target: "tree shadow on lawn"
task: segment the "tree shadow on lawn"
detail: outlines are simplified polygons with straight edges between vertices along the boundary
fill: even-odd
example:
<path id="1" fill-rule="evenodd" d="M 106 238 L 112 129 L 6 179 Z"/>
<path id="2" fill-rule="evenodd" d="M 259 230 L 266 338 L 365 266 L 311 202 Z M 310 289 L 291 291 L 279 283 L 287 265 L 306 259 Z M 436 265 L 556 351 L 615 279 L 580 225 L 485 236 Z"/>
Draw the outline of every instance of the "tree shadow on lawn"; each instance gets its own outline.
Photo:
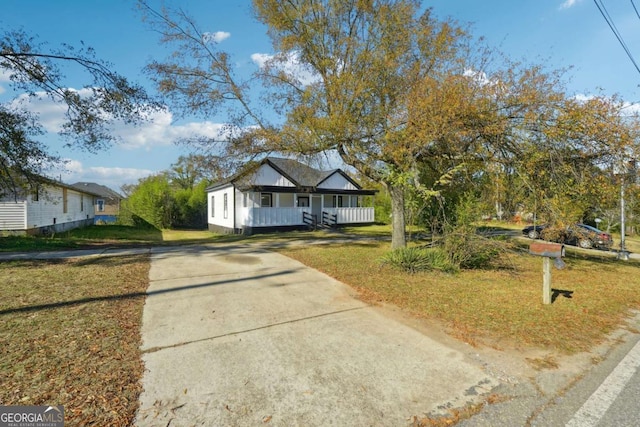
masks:
<path id="1" fill-rule="evenodd" d="M 225 279 L 217 281 L 187 285 L 153 291 L 140 292 L 136 292 L 114 295 L 99 296 L 82 298 L 74 300 L 54 302 L 36 305 L 17 307 L 0 310 L 0 316 L 17 313 L 26 313 L 35 312 L 43 310 L 56 309 L 75 306 L 92 303 L 107 301 L 117 301 L 127 299 L 143 298 L 143 297 L 168 293 L 228 284 L 232 283 L 249 281 L 295 273 L 297 269 L 291 269 L 268 274 L 257 275 L 249 277 L 230 279 Z"/>

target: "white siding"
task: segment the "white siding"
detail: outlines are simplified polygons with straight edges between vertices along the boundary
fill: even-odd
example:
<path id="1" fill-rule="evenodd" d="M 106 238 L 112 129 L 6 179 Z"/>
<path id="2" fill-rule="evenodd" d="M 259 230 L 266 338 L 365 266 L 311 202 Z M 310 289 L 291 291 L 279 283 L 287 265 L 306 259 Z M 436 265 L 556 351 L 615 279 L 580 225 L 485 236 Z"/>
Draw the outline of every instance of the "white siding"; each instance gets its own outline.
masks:
<path id="1" fill-rule="evenodd" d="M 234 195 L 235 191 L 232 185 L 227 186 L 213 191 L 208 192 L 208 198 L 207 202 L 208 208 L 208 223 L 211 224 L 228 228 L 234 228 L 234 216 L 236 209 L 234 202 L 235 198 Z M 225 211 L 225 209 L 225 196 L 226 194 L 227 206 Z"/>
<path id="2" fill-rule="evenodd" d="M 93 196 L 69 189 L 66 190 L 67 196 L 67 204 L 65 213 L 63 197 L 64 188 L 50 186 L 40 191 L 38 200 L 34 202 L 31 195 L 27 197 L 27 228 L 35 228 L 84 220 L 94 218 L 95 214 L 93 203 Z"/>
<path id="3" fill-rule="evenodd" d="M 235 221 L 234 228 L 241 228 L 241 220 L 243 213 L 243 208 L 245 207 L 245 203 L 250 203 L 247 193 L 243 193 L 235 188 L 235 205 L 234 209 Z"/>
<path id="4" fill-rule="evenodd" d="M 346 190 L 357 190 L 357 188 L 342 175 L 336 172 L 330 176 L 321 183 L 318 187 L 323 189 Z"/>
<path id="5" fill-rule="evenodd" d="M 266 164 L 262 164 L 253 174 L 249 179 L 252 185 L 263 186 L 270 186 L 291 187 L 296 186 L 290 181 L 270 166 Z"/>
<path id="6" fill-rule="evenodd" d="M 0 202 L 0 230 L 26 230 L 26 201 L 19 201 L 17 202 Z"/>

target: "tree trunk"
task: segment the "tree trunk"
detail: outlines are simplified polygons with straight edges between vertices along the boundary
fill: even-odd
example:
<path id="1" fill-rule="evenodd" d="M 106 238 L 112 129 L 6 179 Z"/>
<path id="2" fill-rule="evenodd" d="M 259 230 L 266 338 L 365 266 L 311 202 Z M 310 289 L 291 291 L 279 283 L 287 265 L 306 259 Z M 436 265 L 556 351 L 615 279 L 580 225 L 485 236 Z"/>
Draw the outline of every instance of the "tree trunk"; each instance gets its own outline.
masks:
<path id="1" fill-rule="evenodd" d="M 391 200 L 392 214 L 392 239 L 391 248 L 396 249 L 406 247 L 406 238 L 405 231 L 406 233 L 405 213 L 404 206 L 405 208 L 404 189 L 400 186 L 390 183 L 383 183 L 389 192 Z"/>

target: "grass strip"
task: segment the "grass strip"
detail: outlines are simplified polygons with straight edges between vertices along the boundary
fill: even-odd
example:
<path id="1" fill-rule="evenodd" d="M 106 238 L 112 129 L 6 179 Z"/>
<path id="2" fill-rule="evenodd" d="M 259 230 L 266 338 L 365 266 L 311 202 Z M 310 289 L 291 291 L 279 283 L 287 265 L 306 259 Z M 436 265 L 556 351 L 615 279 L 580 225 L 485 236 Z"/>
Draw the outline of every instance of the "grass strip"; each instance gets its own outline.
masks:
<path id="1" fill-rule="evenodd" d="M 571 254 L 565 259 L 568 268 L 552 272 L 552 288 L 560 291 L 551 305 L 542 305 L 542 258 L 521 254 L 513 254 L 509 264 L 516 267 L 512 270 L 464 270 L 455 275 L 434 271 L 409 274 L 381 263 L 382 256 L 390 249 L 388 243 L 372 242 L 368 243 L 296 247 L 279 250 L 284 254 L 326 273 L 358 290 L 363 300 L 372 303 L 382 302 L 396 305 L 419 317 L 434 319 L 444 323 L 450 334 L 471 344 L 486 344 L 497 348 L 525 346 L 553 349 L 566 354 L 588 350 L 604 340 L 607 334 L 624 324 L 631 310 L 640 308 L 640 264 L 636 262 L 621 262 L 612 258 Z"/>
<path id="2" fill-rule="evenodd" d="M 0 357 L 0 405 L 64 405 L 66 426 L 83 425 L 126 426 L 132 425 L 138 405 L 143 369 L 140 352 L 140 325 L 148 280 L 149 256 L 130 256 L 41 261 L 13 261 L 0 263 L 0 293 L 4 296 L 0 301 L 0 342 L 4 343 Z"/>

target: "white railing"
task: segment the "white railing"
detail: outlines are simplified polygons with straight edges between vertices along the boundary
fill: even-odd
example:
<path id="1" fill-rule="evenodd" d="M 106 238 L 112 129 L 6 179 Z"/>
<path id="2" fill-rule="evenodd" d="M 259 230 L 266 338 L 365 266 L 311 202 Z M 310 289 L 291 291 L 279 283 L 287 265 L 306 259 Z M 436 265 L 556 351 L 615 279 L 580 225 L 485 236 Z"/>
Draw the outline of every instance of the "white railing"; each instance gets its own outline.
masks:
<path id="1" fill-rule="evenodd" d="M 348 207 L 346 208 L 325 208 L 324 211 L 331 215 L 337 215 L 337 224 L 364 223 L 374 222 L 374 207 Z"/>
<path id="2" fill-rule="evenodd" d="M 257 208 L 242 208 L 239 226 L 252 227 L 291 226 L 304 225 L 303 218 L 303 212 L 311 213 L 311 207 L 297 208 L 286 208 L 261 207 Z M 351 208 L 325 208 L 324 212 L 337 216 L 337 224 L 371 223 L 374 222 L 374 207 L 353 207 Z"/>
<path id="3" fill-rule="evenodd" d="M 242 208 L 240 221 L 242 226 L 256 227 L 267 226 L 282 226 L 303 225 L 303 212 L 311 212 L 311 208 L 285 208 L 262 207 L 258 208 Z"/>

